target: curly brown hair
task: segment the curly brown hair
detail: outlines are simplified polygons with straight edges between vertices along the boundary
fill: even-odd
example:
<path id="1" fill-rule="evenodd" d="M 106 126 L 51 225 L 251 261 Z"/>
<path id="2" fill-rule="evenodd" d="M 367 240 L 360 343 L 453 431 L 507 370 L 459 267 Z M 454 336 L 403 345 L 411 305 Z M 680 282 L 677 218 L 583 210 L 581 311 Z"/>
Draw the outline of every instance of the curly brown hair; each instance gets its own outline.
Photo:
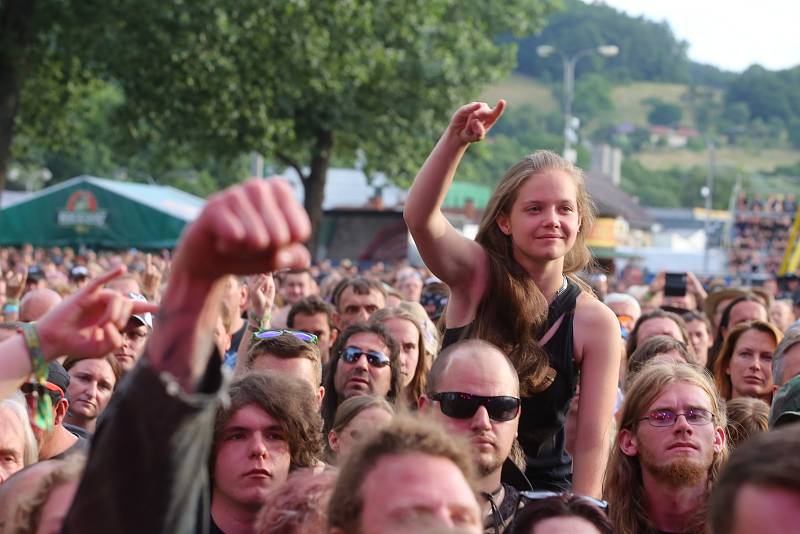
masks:
<path id="1" fill-rule="evenodd" d="M 246 405 L 255 404 L 277 420 L 286 434 L 291 456 L 291 470 L 317 465 L 322 455 L 323 445 L 321 432 L 322 424 L 314 392 L 308 383 L 299 379 L 263 373 L 252 373 L 244 376 L 232 384 L 229 391 L 230 403 L 218 410 L 214 427 L 213 449 L 211 459 L 211 465 L 215 462 L 220 438 L 228 422 L 237 411 Z"/>

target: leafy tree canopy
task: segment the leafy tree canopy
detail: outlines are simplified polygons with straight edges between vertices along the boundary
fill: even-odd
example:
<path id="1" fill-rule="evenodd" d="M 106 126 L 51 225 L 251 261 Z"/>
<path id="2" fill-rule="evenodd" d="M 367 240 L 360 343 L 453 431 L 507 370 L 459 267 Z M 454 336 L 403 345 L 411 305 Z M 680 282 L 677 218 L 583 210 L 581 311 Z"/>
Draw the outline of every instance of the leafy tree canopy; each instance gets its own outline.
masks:
<path id="1" fill-rule="evenodd" d="M 515 65 L 516 49 L 513 44 L 498 45 L 493 37 L 506 33 L 522 36 L 538 29 L 555 3 L 550 0 L 510 0 L 500 5 L 479 0 L 438 0 L 313 2 L 300 0 L 266 3 L 260 0 L 203 0 L 162 2 L 158 0 L 83 1 L 75 8 L 82 12 L 107 14 L 85 42 L 91 62 L 123 89 L 125 100 L 119 115 L 136 139 L 155 133 L 197 147 L 219 157 L 231 157 L 253 149 L 271 155 L 300 172 L 306 189 L 306 206 L 314 221 L 319 220 L 326 171 L 334 154 L 353 160 L 357 149 L 364 151 L 367 173 L 382 171 L 397 181 L 409 181 L 457 105 L 478 94 L 483 87 L 506 76 Z"/>

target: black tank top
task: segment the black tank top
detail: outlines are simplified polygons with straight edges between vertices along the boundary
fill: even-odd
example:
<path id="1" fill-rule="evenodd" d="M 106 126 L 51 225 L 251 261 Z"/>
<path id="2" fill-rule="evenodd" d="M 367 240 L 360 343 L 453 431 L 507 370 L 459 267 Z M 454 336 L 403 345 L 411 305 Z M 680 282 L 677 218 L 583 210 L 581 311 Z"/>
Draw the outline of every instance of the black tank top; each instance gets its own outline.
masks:
<path id="1" fill-rule="evenodd" d="M 519 442 L 525 454 L 527 463 L 526 474 L 534 489 L 559 492 L 570 490 L 572 481 L 572 460 L 565 448 L 565 434 L 564 425 L 571 401 L 575 393 L 579 378 L 579 369 L 573 358 L 573 321 L 576 302 L 582 290 L 569 278 L 567 288 L 557 296 L 549 308 L 546 332 L 564 314 L 563 320 L 554 334 L 544 346 L 550 357 L 550 366 L 557 372 L 554 381 L 545 391 L 529 397 L 523 397 L 518 436 Z M 460 340 L 462 332 L 471 325 L 445 330 L 442 349 Z"/>

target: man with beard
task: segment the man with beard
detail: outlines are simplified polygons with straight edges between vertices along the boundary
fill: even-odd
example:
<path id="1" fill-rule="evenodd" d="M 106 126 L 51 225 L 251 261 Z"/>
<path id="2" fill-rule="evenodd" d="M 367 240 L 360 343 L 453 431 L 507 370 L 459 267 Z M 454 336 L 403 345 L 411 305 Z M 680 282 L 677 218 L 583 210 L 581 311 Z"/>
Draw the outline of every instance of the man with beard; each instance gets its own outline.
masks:
<path id="1" fill-rule="evenodd" d="M 346 328 L 338 338 L 331 351 L 331 357 L 323 384 L 326 393 L 322 405 L 322 415 L 324 422 L 323 435 L 327 435 L 332 426 L 338 405 L 348 398 L 363 395 L 370 395 L 384 397 L 393 402 L 400 390 L 399 348 L 387 329 L 379 324 L 356 323 Z"/>
<path id="2" fill-rule="evenodd" d="M 512 522 L 520 503 L 520 490 L 530 490 L 530 487 L 516 487 L 501 478 L 506 463 L 506 471 L 513 470 L 513 464 L 507 461 L 517 433 L 520 413 L 519 380 L 514 366 L 497 347 L 485 341 L 473 339 L 451 345 L 437 357 L 429 374 L 427 393 L 420 398 L 419 405 L 422 411 L 429 413 L 451 433 L 464 436 L 470 441 L 472 455 L 478 476 L 476 487 L 479 492 L 483 512 L 484 533 L 501 533 Z"/>
<path id="3" fill-rule="evenodd" d="M 619 430 L 607 469 L 604 493 L 609 504 L 610 516 L 620 534 L 657 531 L 675 533 L 701 532 L 706 519 L 705 512 L 709 493 L 727 456 L 727 447 L 724 431 L 726 423 L 722 402 L 709 375 L 685 363 L 651 363 L 637 374 L 627 393 L 621 412 Z"/>

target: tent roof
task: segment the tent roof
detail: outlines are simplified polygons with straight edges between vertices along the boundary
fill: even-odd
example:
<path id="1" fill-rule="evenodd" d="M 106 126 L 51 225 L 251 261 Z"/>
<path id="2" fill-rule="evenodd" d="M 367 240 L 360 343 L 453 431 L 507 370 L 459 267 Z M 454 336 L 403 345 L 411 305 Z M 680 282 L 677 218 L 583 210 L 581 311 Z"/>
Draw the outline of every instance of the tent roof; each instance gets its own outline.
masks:
<path id="1" fill-rule="evenodd" d="M 14 207 L 40 198 L 81 183 L 89 183 L 131 200 L 162 212 L 170 216 L 190 222 L 198 215 L 205 203 L 204 199 L 169 186 L 156 185 L 118 181 L 87 175 L 81 175 L 59 183 L 27 196 L 12 204 Z"/>
<path id="2" fill-rule="evenodd" d="M 111 248 L 135 247 L 149 249 L 174 247 L 186 224 L 196 218 L 205 203 L 203 199 L 171 187 L 127 182 L 121 182 L 90 176 L 79 176 L 44 189 L 0 210 L 0 245 L 12 245 L 26 243 L 42 246 L 84 245 Z"/>

